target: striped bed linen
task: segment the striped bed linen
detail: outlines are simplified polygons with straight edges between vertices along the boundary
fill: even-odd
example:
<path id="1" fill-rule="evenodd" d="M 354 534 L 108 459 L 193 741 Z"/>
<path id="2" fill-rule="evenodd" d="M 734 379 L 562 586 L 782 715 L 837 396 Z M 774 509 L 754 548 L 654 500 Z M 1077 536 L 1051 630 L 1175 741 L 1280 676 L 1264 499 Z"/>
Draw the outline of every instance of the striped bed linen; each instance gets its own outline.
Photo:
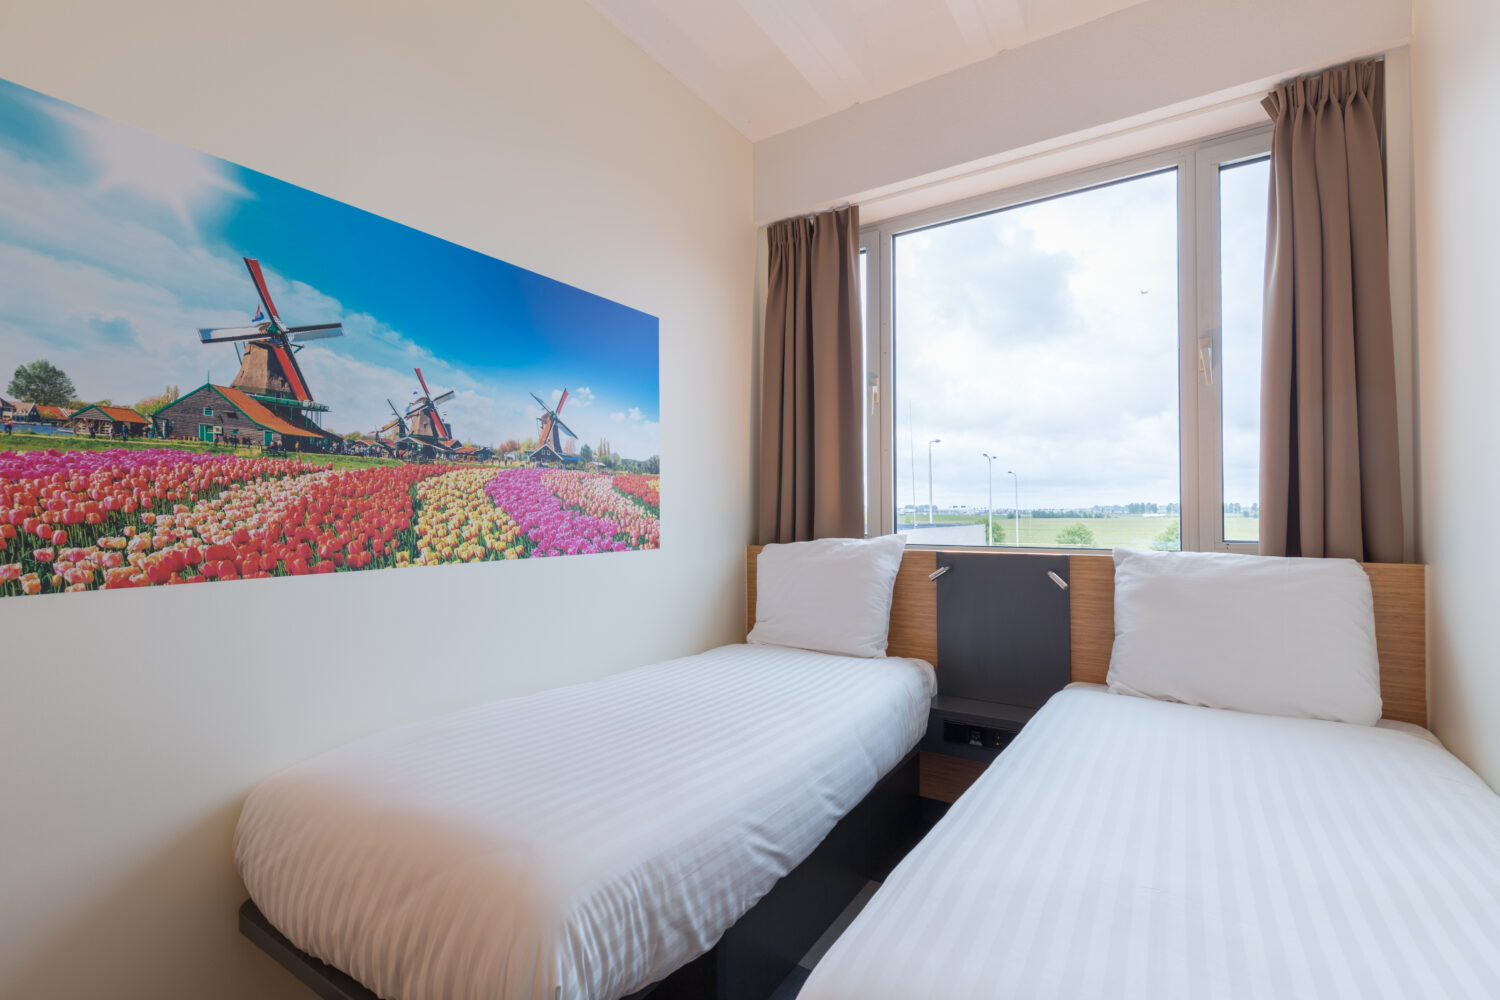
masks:
<path id="1" fill-rule="evenodd" d="M 704 952 L 781 877 L 797 866 L 923 734 L 936 679 L 928 663 L 903 658 L 859 659 L 766 646 L 734 645 L 574 686 L 489 704 L 366 738 L 307 761 L 263 782 L 248 796 L 235 835 L 235 859 L 250 896 L 268 919 L 298 947 L 348 973 L 382 997 L 415 1000 L 613 1000 L 645 987 Z"/>
<path id="2" fill-rule="evenodd" d="M 1500 998 L 1500 798 L 1423 729 L 1398 723 L 1373 726 L 1252 715 L 1116 695 L 1093 685 L 1060 691 L 894 873 L 814 971 L 798 1000 L 907 1000 L 930 997 L 1168 1000 L 1172 998 Z"/>

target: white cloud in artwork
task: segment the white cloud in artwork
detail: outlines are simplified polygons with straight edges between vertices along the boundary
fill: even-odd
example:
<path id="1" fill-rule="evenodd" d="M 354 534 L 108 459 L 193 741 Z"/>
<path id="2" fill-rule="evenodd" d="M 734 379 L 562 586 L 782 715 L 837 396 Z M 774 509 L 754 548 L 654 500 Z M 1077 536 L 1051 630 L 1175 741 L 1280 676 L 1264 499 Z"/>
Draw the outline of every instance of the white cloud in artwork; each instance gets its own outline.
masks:
<path id="1" fill-rule="evenodd" d="M 608 435 L 611 450 L 624 456 L 643 458 L 660 455 L 660 422 L 646 419 L 643 410 L 633 406 L 621 411 L 612 412 L 609 417 L 616 426 L 609 430 Z"/>
<path id="2" fill-rule="evenodd" d="M 570 397 L 576 400 L 575 406 L 590 406 L 596 397 L 592 390 L 587 386 L 582 386 L 575 390 Z"/>
<path id="3" fill-rule="evenodd" d="M 42 107 L 80 135 L 98 172 L 92 186 L 96 193 L 123 191 L 170 210 L 186 232 L 196 236 L 194 214 L 213 198 L 229 195 L 244 197 L 247 193 L 231 177 L 220 162 L 185 146 L 162 142 L 159 138 L 127 125 L 74 108 L 48 103 Z"/>

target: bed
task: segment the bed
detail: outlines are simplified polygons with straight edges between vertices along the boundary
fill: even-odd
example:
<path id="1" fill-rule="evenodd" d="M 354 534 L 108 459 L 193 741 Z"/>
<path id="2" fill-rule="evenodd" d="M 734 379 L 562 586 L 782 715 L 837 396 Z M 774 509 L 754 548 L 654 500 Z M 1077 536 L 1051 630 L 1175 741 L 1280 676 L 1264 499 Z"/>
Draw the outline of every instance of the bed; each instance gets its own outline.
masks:
<path id="1" fill-rule="evenodd" d="M 295 766 L 259 785 L 247 799 L 236 834 L 235 859 L 256 911 L 277 947 L 333 967 L 317 988 L 326 996 L 379 996 L 415 1000 L 613 1000 L 648 988 L 706 952 L 789 872 L 797 868 L 886 775 L 907 758 L 923 733 L 935 680 L 929 664 L 905 657 L 862 659 L 767 646 L 732 645 L 580 685 L 502 701 L 367 738 Z"/>
<path id="2" fill-rule="evenodd" d="M 1388 719 L 1371 726 L 1235 712 L 1113 694 L 1096 685 L 1074 685 L 1056 695 L 895 872 L 813 972 L 798 1000 L 908 1000 L 913 997 L 1070 998 L 1345 997 L 1500 997 L 1500 798 L 1421 727 Z"/>
<path id="3" fill-rule="evenodd" d="M 1265 559 L 1249 576 L 1199 577 L 1207 563 L 1243 556 L 1118 553 L 1069 556 L 1071 677 L 893 873 L 813 972 L 798 1000 L 886 1000 L 949 995 L 1006 998 L 1480 997 L 1500 995 L 1500 798 L 1426 731 L 1425 576 L 1422 566 Z M 1269 712 L 1115 693 L 1160 666 L 1162 653 L 1181 672 L 1175 682 L 1220 684 L 1213 697 L 1286 699 L 1297 707 Z M 908 552 L 894 597 L 908 624 L 891 630 L 892 651 L 930 648 L 935 592 L 923 582 L 932 557 Z M 1338 671 L 1363 662 L 1363 684 L 1324 685 L 1337 672 L 1300 640 L 1361 635 L 1331 651 Z M 1299 576 L 1249 591 L 1251 601 L 1223 601 L 1222 585 L 1241 586 L 1264 571 Z M 1143 611 L 1164 614 L 1165 628 L 1142 630 Z M 1253 648 L 1260 642 L 1295 658 L 1290 666 Z M 1329 588 L 1309 601 L 1308 580 L 1327 576 Z M 1364 724 L 1318 713 L 1368 711 Z M 1172 558 L 1185 564 L 1141 574 L 1143 565 Z M 1122 592 L 1119 565 L 1134 566 Z"/>

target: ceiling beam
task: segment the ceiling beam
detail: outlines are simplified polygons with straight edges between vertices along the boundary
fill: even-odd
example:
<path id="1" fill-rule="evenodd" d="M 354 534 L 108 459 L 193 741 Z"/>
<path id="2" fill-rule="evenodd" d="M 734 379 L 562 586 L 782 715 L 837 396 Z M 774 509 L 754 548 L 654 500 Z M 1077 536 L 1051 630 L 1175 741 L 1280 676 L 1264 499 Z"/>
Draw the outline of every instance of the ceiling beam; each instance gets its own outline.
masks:
<path id="1" fill-rule="evenodd" d="M 993 44 L 992 54 L 1017 47 L 1030 41 L 1028 7 L 1031 0 L 973 0 L 981 15 Z"/>
<path id="2" fill-rule="evenodd" d="M 739 4 L 796 70 L 823 99 L 838 109 L 847 108 L 858 102 L 865 89 L 866 80 L 857 63 L 817 11 L 815 5 L 795 0 L 738 0 Z"/>
<path id="3" fill-rule="evenodd" d="M 995 42 L 991 36 L 983 14 L 979 6 L 979 0 L 945 0 L 948 10 L 970 54 L 976 58 L 983 58 L 993 54 L 996 50 Z"/>

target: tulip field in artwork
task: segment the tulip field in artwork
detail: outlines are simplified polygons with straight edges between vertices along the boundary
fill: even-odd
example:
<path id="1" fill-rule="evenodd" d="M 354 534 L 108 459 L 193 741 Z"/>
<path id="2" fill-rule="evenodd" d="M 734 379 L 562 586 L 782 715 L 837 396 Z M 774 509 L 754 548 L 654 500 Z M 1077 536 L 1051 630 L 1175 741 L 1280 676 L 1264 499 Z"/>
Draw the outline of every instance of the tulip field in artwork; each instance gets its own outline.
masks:
<path id="1" fill-rule="evenodd" d="M 255 458 L 157 448 L 134 450 L 0 452 L 0 597 L 211 582 L 648 549 L 659 547 L 658 476 L 524 465 L 398 464 L 343 469 L 313 458 Z"/>

